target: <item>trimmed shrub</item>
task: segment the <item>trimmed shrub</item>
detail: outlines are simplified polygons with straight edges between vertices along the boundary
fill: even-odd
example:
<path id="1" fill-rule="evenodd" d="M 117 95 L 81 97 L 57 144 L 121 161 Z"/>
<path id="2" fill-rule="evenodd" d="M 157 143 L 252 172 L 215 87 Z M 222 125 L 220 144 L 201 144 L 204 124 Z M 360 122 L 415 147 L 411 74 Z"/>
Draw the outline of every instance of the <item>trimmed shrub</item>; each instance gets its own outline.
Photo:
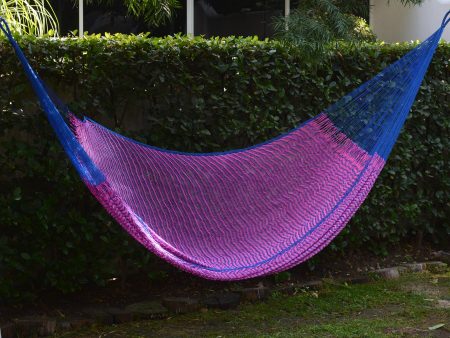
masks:
<path id="1" fill-rule="evenodd" d="M 410 44 L 389 45 L 371 44 L 358 49 L 346 49 L 326 63 L 316 66 L 305 63 L 297 49 L 272 41 L 260 41 L 250 38 L 192 39 L 176 36 L 163 39 L 118 35 L 104 38 L 90 36 L 85 39 L 49 39 L 21 38 L 20 43 L 35 69 L 76 114 L 88 116 L 120 132 L 160 147 L 186 151 L 217 151 L 248 146 L 278 135 L 314 115 L 400 57 L 411 48 Z M 105 213 L 76 176 L 40 111 L 37 102 L 12 50 L 5 40 L 0 40 L 0 297 L 23 298 L 49 288 L 70 292 L 91 281 L 102 285 L 110 277 L 138 271 L 156 279 L 167 267 L 136 243 Z M 382 174 L 364 205 L 340 236 L 331 244 L 326 253 L 361 248 L 384 254 L 388 246 L 418 234 L 444 246 L 450 235 L 450 167 L 449 162 L 450 44 L 440 44 L 404 130 Z"/>

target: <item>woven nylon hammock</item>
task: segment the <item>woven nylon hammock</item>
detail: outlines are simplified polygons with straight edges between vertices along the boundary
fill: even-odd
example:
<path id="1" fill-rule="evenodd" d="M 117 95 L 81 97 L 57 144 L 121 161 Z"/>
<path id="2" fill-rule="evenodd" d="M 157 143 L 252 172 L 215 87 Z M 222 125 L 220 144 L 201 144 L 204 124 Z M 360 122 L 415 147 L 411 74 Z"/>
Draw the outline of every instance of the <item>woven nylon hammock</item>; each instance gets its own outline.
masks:
<path id="1" fill-rule="evenodd" d="M 166 150 L 142 144 L 120 135 L 88 119 L 81 120 L 70 114 L 63 117 L 39 77 L 33 70 L 3 19 L 0 26 L 14 48 L 49 120 L 68 156 L 91 192 L 117 221 L 139 242 L 157 255 L 184 270 L 209 279 L 234 280 L 255 277 L 285 270 L 310 258 L 326 246 L 344 227 L 365 199 L 384 165 L 405 121 L 450 15 L 449 11 L 436 32 L 399 60 L 319 114 L 284 135 L 249 148 L 217 153 L 186 153 Z"/>

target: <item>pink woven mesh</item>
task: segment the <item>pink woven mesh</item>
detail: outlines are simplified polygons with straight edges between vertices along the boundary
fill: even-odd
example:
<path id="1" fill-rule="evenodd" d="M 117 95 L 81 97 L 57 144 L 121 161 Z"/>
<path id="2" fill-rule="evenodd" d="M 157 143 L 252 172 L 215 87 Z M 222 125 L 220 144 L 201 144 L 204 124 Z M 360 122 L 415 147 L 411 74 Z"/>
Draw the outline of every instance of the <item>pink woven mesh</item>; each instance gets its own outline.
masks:
<path id="1" fill-rule="evenodd" d="M 163 151 L 131 141 L 91 121 L 73 121 L 77 138 L 95 164 L 105 175 L 107 181 L 97 186 L 88 186 L 100 202 L 130 234 L 151 251 L 182 269 L 207 278 L 225 280 L 248 278 L 284 270 L 310 258 L 328 244 L 343 228 L 366 197 L 384 164 L 384 160 L 376 154 L 371 156 L 336 129 L 326 115 L 322 114 L 295 130 L 269 143 L 242 151 L 211 155 L 183 154 Z"/>

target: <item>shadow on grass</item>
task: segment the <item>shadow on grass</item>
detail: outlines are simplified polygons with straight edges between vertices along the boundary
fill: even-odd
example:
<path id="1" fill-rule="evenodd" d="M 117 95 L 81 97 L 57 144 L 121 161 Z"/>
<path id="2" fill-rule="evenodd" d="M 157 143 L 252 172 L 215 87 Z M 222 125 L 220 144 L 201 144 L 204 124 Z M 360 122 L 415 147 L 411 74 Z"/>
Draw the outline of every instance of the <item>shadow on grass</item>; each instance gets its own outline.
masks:
<path id="1" fill-rule="evenodd" d="M 219 311 L 211 310 L 159 320 L 144 321 L 106 327 L 95 327 L 78 331 L 74 331 L 54 336 L 56 338 L 91 337 L 381 337 L 417 336 L 422 337 L 450 337 L 450 309 L 440 308 L 436 305 L 439 299 L 450 299 L 450 273 L 439 275 L 422 273 L 402 276 L 399 280 L 381 281 L 359 285 L 345 285 L 327 284 L 321 291 L 299 292 L 292 296 L 287 296 L 275 293 L 267 302 L 255 304 L 242 304 L 237 310 Z"/>

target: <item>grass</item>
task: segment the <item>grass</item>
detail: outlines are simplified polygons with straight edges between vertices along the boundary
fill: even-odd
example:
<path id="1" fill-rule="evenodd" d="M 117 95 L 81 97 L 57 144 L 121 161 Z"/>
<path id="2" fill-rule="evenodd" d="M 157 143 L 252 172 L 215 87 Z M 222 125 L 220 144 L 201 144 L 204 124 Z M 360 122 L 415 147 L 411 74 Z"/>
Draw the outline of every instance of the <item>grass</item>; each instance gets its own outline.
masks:
<path id="1" fill-rule="evenodd" d="M 293 296 L 287 296 L 275 293 L 267 302 L 255 304 L 243 304 L 237 310 L 219 311 L 210 310 L 203 312 L 177 316 L 163 320 L 144 321 L 106 327 L 97 327 L 65 333 L 55 336 L 59 338 L 86 337 L 300 337 L 394 337 L 404 336 L 433 337 L 450 337 L 450 309 L 436 308 L 435 299 L 450 299 L 450 273 L 439 275 L 424 273 L 402 276 L 399 280 L 389 281 L 381 281 L 360 285 L 341 285 L 327 284 L 324 289 L 316 292 L 299 292 Z M 441 328 L 432 331 L 428 328 L 438 324 L 446 324 Z"/>

